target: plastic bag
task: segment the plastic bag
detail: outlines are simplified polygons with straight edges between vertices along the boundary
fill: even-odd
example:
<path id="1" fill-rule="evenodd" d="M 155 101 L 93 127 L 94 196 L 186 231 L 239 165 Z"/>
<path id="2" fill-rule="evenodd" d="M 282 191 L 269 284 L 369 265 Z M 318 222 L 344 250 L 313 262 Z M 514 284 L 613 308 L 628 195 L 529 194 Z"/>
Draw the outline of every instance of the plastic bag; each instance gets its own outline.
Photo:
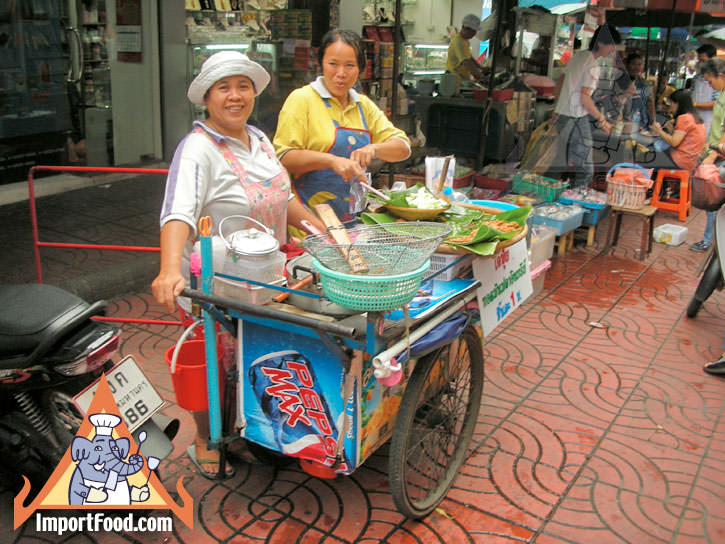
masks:
<path id="1" fill-rule="evenodd" d="M 519 170 L 544 175 L 545 175 L 556 158 L 558 135 L 558 131 L 555 124 L 550 121 L 546 121 L 535 130 L 523 155 Z"/>
<path id="2" fill-rule="evenodd" d="M 694 207 L 708 211 L 714 211 L 719 209 L 725 202 L 725 184 L 723 184 L 718 166 L 713 164 L 701 164 L 695 171 L 692 181 L 692 204 Z"/>

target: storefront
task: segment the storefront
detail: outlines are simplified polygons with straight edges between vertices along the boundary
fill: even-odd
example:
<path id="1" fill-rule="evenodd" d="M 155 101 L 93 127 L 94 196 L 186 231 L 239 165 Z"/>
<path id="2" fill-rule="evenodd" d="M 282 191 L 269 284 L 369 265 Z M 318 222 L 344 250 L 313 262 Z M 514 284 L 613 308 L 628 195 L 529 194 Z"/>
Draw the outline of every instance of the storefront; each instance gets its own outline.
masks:
<path id="1" fill-rule="evenodd" d="M 0 38 L 4 45 L 0 51 L 0 105 L 0 147 L 2 184 L 25 179 L 29 167 L 35 164 L 108 166 L 137 163 L 149 158 L 161 158 L 161 127 L 160 116 L 157 17 L 155 4 L 147 2 L 118 2 L 102 0 L 47 0 L 40 2 L 7 3 L 0 11 Z"/>

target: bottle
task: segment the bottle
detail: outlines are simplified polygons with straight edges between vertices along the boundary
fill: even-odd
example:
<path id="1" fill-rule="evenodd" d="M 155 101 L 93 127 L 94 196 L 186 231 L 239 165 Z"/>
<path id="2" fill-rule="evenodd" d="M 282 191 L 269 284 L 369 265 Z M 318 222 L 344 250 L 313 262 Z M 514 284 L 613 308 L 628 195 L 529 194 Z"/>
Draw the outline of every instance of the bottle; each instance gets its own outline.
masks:
<path id="1" fill-rule="evenodd" d="M 639 130 L 639 128 L 641 120 L 641 116 L 639 110 L 635 110 L 632 116 L 632 130 L 631 128 L 632 133 L 637 133 Z"/>
<path id="2" fill-rule="evenodd" d="M 470 201 L 464 193 L 458 191 L 454 191 L 451 187 L 445 187 L 443 192 L 446 199 L 452 203 L 470 203 Z"/>

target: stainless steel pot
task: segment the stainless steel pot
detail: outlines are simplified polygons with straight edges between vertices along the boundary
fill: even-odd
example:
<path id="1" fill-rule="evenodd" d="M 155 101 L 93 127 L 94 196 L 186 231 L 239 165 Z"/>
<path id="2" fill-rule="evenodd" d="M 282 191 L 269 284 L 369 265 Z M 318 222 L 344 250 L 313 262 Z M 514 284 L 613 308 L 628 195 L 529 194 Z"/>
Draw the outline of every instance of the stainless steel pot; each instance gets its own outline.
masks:
<path id="1" fill-rule="evenodd" d="M 289 294 L 288 302 L 303 310 L 336 317 L 342 317 L 354 314 L 359 312 L 355 310 L 343 307 L 324 298 L 314 298 L 296 294 Z M 303 279 L 307 276 L 316 273 L 312 264 L 312 255 L 306 253 L 290 259 L 286 265 L 288 277 L 288 282 L 293 283 Z M 317 295 L 324 295 L 322 289 L 318 283 L 313 282 L 313 284 L 306 286 L 304 290 Z"/>

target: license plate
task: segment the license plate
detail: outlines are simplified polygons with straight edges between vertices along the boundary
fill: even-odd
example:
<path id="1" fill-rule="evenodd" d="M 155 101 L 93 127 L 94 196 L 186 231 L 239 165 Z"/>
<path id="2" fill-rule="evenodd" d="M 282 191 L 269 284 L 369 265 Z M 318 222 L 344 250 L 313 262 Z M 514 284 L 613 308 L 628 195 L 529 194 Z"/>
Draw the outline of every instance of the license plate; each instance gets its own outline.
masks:
<path id="1" fill-rule="evenodd" d="M 164 400 L 155 389 L 133 358 L 129 355 L 107 372 L 106 377 L 110 388 L 119 409 L 130 432 L 133 432 L 163 406 Z M 87 411 L 98 387 L 100 378 L 73 398 L 75 405 L 84 415 Z"/>

